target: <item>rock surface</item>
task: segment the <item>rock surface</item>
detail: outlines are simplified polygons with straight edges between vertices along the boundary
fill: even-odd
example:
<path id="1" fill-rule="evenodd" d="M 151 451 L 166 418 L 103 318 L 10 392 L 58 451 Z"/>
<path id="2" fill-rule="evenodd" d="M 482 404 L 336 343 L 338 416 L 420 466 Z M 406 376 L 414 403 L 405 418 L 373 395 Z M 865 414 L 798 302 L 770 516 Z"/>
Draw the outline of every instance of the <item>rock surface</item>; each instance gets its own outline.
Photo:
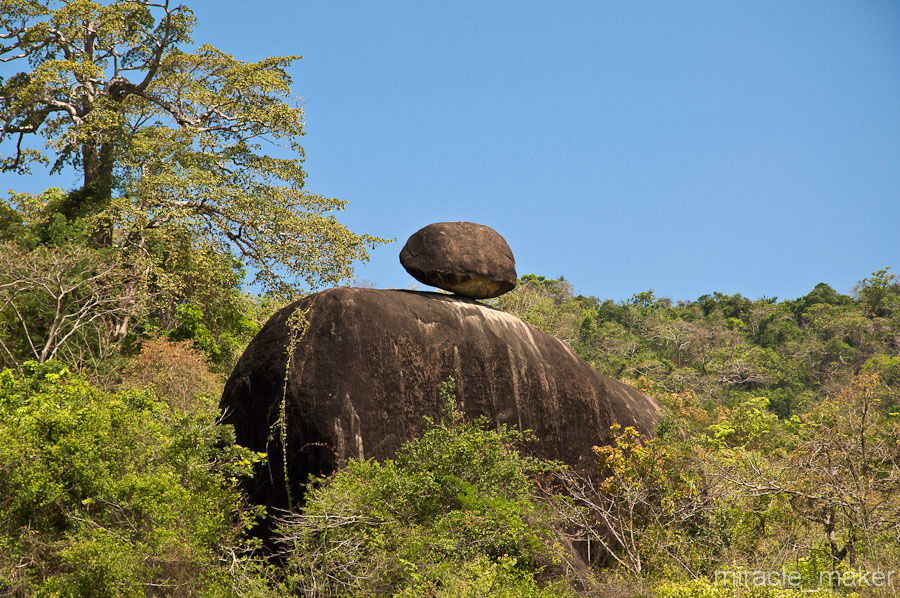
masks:
<path id="1" fill-rule="evenodd" d="M 608 441 L 613 422 L 651 433 L 658 420 L 658 407 L 650 397 L 624 384 L 599 375 L 562 342 L 509 314 L 457 296 L 433 293 L 347 288 L 336 288 L 317 293 L 277 312 L 249 345 L 228 380 L 221 402 L 225 422 L 234 425 L 238 443 L 269 454 L 270 468 L 260 471 L 248 489 L 258 503 L 284 508 L 300 499 L 307 476 L 327 474 L 349 458 L 388 458 L 406 441 L 420 435 L 427 425 L 422 416 L 439 417 L 439 387 L 451 374 L 457 379 L 457 394 L 466 417 L 487 416 L 492 423 L 534 430 L 537 440 L 526 450 L 539 457 L 558 459 L 581 469 L 592 467 L 591 447 Z M 295 348 L 289 374 L 285 377 L 290 315 L 299 308 L 306 313 L 307 328 Z M 280 418 L 284 414 L 287 466 L 282 459 Z M 288 472 L 291 502 L 285 489 L 284 471 Z"/>
<path id="2" fill-rule="evenodd" d="M 468 222 L 444 222 L 431 224 L 419 230 L 410 237 L 400 253 L 401 264 L 416 280 L 466 297 L 480 299 L 500 296 L 516 287 L 517 278 L 513 254 L 503 237 L 490 227 Z"/>

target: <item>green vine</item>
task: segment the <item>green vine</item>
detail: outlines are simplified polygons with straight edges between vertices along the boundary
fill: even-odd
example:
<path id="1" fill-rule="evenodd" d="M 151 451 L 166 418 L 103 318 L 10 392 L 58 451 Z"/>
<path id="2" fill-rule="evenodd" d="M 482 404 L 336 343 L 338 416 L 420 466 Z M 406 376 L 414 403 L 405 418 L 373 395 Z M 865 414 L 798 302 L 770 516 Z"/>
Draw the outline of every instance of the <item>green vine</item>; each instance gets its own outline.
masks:
<path id="1" fill-rule="evenodd" d="M 278 429 L 282 450 L 282 462 L 284 481 L 288 504 L 292 506 L 293 502 L 291 493 L 287 459 L 287 415 L 286 398 L 290 372 L 293 365 L 295 351 L 306 332 L 309 325 L 308 316 L 311 306 L 304 308 L 297 306 L 287 319 L 287 324 L 289 332 L 289 339 L 285 349 L 286 353 L 286 360 L 281 399 L 279 407 L 279 415 L 268 438 L 271 442 L 276 429 Z"/>

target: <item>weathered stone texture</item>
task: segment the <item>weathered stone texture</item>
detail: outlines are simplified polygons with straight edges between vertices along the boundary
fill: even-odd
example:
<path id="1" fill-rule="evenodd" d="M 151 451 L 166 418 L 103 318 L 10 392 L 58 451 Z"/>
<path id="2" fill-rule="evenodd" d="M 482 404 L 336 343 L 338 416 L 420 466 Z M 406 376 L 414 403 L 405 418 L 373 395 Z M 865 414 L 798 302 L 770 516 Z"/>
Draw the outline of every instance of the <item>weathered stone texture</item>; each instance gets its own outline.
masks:
<path id="1" fill-rule="evenodd" d="M 516 287 L 517 278 L 513 253 L 502 236 L 490 227 L 468 222 L 445 222 L 431 224 L 419 230 L 410 237 L 400 253 L 401 264 L 416 280 L 430 286 L 434 286 L 466 297 L 480 299 L 500 296 Z"/>
<path id="2" fill-rule="evenodd" d="M 651 433 L 658 420 L 658 407 L 650 397 L 620 382 L 599 375 L 562 342 L 511 315 L 457 296 L 407 291 L 337 288 L 317 293 L 276 313 L 249 345 L 227 383 L 221 403 L 227 423 L 233 423 L 239 443 L 270 455 L 271 468 L 260 472 L 250 489 L 257 501 L 272 506 L 287 507 L 278 422 L 284 397 L 288 474 L 295 503 L 308 476 L 327 474 L 349 458 L 388 458 L 406 441 L 420 435 L 427 425 L 422 416 L 439 417 L 439 386 L 451 375 L 456 378 L 459 400 L 467 417 L 487 416 L 492 423 L 534 430 L 537 440 L 528 450 L 536 456 L 561 460 L 578 468 L 591 468 L 591 446 L 608 442 L 613 422 Z M 285 385 L 286 347 L 289 341 L 288 317 L 297 308 L 307 310 L 308 327 L 297 345 Z"/>

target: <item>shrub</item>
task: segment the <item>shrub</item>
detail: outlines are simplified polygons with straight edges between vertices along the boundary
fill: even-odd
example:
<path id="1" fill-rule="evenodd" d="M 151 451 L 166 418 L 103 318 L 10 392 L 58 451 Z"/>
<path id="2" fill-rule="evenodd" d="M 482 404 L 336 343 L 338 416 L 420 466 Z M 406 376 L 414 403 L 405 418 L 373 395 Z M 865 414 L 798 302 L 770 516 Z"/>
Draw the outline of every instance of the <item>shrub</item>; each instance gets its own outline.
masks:
<path id="1" fill-rule="evenodd" d="M 165 400 L 173 407 L 183 412 L 194 411 L 198 408 L 211 406 L 221 393 L 222 387 L 222 379 L 212 372 L 206 359 L 193 345 L 189 340 L 175 342 L 162 338 L 145 340 L 142 344 L 140 353 L 125 367 L 123 384 L 124 388 L 141 388 L 153 390 L 157 396 Z"/>
<path id="2" fill-rule="evenodd" d="M 0 594 L 77 596 L 214 595 L 230 593 L 231 579 L 219 560 L 226 554 L 237 554 L 245 548 L 244 531 L 254 520 L 254 512 L 245 506 L 235 478 L 249 473 L 258 455 L 234 445 L 232 429 L 216 425 L 211 410 L 178 413 L 148 391 L 127 391 L 114 394 L 94 388 L 59 364 L 25 363 L 22 376 L 6 369 L 0 376 Z"/>
<path id="3" fill-rule="evenodd" d="M 287 570 L 286 589 L 304 596 L 569 596 L 572 590 L 553 574 L 553 565 L 560 560 L 561 549 L 555 541 L 547 515 L 535 500 L 529 475 L 555 467 L 520 455 L 512 447 L 524 439 L 522 434 L 508 429 L 486 430 L 484 420 L 464 424 L 452 403 L 441 423 L 433 423 L 421 439 L 405 444 L 392 461 L 351 461 L 348 467 L 310 489 L 304 513 L 286 516 L 278 527 Z M 444 389 L 446 400 L 452 391 Z"/>
<path id="4" fill-rule="evenodd" d="M 837 598 L 839 595 L 824 589 L 815 590 L 762 586 L 735 589 L 734 587 L 723 585 L 716 585 L 704 579 L 696 579 L 689 582 L 682 582 L 676 583 L 668 582 L 659 585 L 653 594 L 653 598 L 733 598 L 737 596 L 744 598 Z M 852 598 L 858 594 L 842 595 L 846 598 Z"/>

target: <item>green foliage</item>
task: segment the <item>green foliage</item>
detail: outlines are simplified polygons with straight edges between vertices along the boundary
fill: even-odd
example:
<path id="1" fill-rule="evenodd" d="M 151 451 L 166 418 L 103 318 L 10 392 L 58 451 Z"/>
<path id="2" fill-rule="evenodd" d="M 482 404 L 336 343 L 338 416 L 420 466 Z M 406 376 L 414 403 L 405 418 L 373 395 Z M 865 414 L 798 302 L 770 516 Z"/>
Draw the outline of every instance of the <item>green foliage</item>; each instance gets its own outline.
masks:
<path id="1" fill-rule="evenodd" d="M 597 448 L 600 480 L 565 479 L 574 509 L 559 508 L 577 536 L 597 543 L 600 566 L 638 580 L 701 578 L 717 569 L 778 570 L 787 557 L 798 568 L 838 571 L 859 566 L 896 570 L 900 557 L 896 542 L 900 487 L 899 427 L 900 381 L 895 356 L 900 323 L 895 306 L 900 286 L 887 268 L 863 280 L 849 297 L 822 283 L 797 301 L 757 300 L 718 292 L 675 305 L 647 290 L 619 303 L 559 291 L 558 281 L 524 276 L 521 287 L 497 304 L 564 340 L 601 372 L 631 381 L 657 397 L 666 409 L 656 440 L 641 439 L 627 430 L 618 432 L 612 445 Z M 723 590 L 695 582 L 668 587 L 672 595 L 724 595 Z M 785 596 L 798 593 L 766 587 L 742 595 Z"/>
<path id="2" fill-rule="evenodd" d="M 889 269 L 883 269 L 858 283 L 854 297 L 838 293 L 824 282 L 817 285 L 810 293 L 796 300 L 780 301 L 774 298 L 750 299 L 716 292 L 691 301 L 674 303 L 647 290 L 620 302 L 575 295 L 567 281 L 531 275 L 523 276 L 517 289 L 495 300 L 495 304 L 565 341 L 600 372 L 618 378 L 651 380 L 661 390 L 676 392 L 692 389 L 707 406 L 735 403 L 758 396 L 769 398 L 769 409 L 783 418 L 808 410 L 817 395 L 835 393 L 875 355 L 893 355 L 900 332 L 900 311 L 892 307 L 900 299 L 900 286 Z M 882 359 L 865 366 L 885 368 L 885 382 L 897 386 L 888 363 Z"/>
<path id="3" fill-rule="evenodd" d="M 869 314 L 878 317 L 890 317 L 898 312 L 900 308 L 900 283 L 889 267 L 875 272 L 869 277 L 862 280 L 854 289 L 856 295 L 866 308 Z"/>
<path id="4" fill-rule="evenodd" d="M 240 551 L 245 543 L 244 530 L 254 522 L 254 511 L 247 508 L 236 484 L 237 477 L 249 474 L 258 455 L 236 446 L 230 428 L 215 425 L 212 405 L 200 403 L 191 411 L 177 412 L 145 390 L 111 394 L 92 387 L 57 363 L 25 363 L 22 376 L 5 369 L 0 375 L 0 515 L 0 590 L 21 595 L 101 596 L 142 596 L 158 592 L 221 595 L 230 593 L 231 579 L 226 569 L 218 565 L 226 550 Z"/>
<path id="5" fill-rule="evenodd" d="M 141 337 L 168 335 L 173 341 L 191 339 L 222 372 L 231 369 L 242 347 L 258 331 L 257 304 L 240 290 L 247 264 L 263 291 L 282 297 L 350 278 L 354 261 L 368 259 L 367 249 L 384 240 L 351 232 L 334 218 L 345 202 L 306 192 L 302 150 L 303 111 L 289 104 L 291 80 L 286 70 L 298 57 L 271 57 L 255 63 L 242 62 L 207 44 L 187 53 L 195 20 L 188 7 L 119 0 L 111 3 L 4 0 L 0 20 L 0 54 L 23 70 L 0 81 L 0 116 L 5 124 L 0 138 L 16 138 L 18 143 L 4 144 L 13 154 L 0 159 L 0 170 L 27 174 L 31 163 L 53 163 L 54 172 L 71 165 L 83 175 L 83 186 L 68 192 L 53 188 L 36 195 L 13 193 L 0 207 L 0 263 L 31 265 L 29 272 L 0 277 L 0 337 L 5 339 L 0 365 L 19 365 L 26 359 L 48 360 L 59 356 L 76 368 L 95 368 L 116 351 L 129 351 Z M 96 281 L 95 288 L 68 294 L 61 311 L 54 308 L 60 292 L 34 282 L 40 278 Z M 121 299 L 111 310 L 112 298 L 97 306 L 89 299 L 104 290 Z M 34 135 L 46 140 L 45 150 L 30 149 L 20 141 Z M 74 322 L 86 323 L 74 336 L 58 329 Z M 99 278 L 91 278 L 109 262 L 116 264 Z"/>
<path id="6" fill-rule="evenodd" d="M 900 328 L 891 304 L 894 281 L 883 271 L 862 282 L 855 297 L 842 296 L 823 284 L 798 301 L 754 300 L 719 293 L 676 305 L 647 291 L 619 304 L 575 295 L 566 281 L 526 275 L 520 288 L 495 302 L 562 337 L 603 372 L 625 377 L 659 398 L 666 415 L 653 440 L 616 427 L 612 444 L 595 449 L 598 467 L 593 479 L 578 478 L 571 470 L 536 462 L 514 451 L 529 435 L 463 421 L 450 382 L 442 391 L 443 416 L 387 462 L 355 461 L 329 478 L 310 483 L 305 511 L 283 516 L 278 527 L 279 565 L 241 551 L 250 544 L 244 533 L 252 519 L 232 479 L 249 471 L 256 457 L 235 448 L 227 430 L 214 427 L 212 402 L 221 381 L 207 363 L 225 370 L 269 308 L 240 293 L 240 263 L 209 246 L 205 254 L 186 232 L 171 228 L 146 237 L 156 265 L 145 283 L 152 307 L 132 324 L 131 357 L 111 364 L 131 391 L 111 393 L 93 388 L 51 362 L 0 375 L 0 587 L 28 595 L 142 595 L 174 592 L 237 595 L 560 596 L 576 593 L 566 574 L 586 545 L 593 566 L 664 596 L 720 596 L 727 588 L 704 581 L 718 570 L 775 570 L 787 562 L 800 573 L 808 595 L 830 595 L 814 582 L 821 571 L 855 575 L 858 568 L 900 569 L 896 540 L 900 518 L 900 418 L 896 409 L 900 380 L 894 344 Z M 30 234 L 5 244 L 19 265 L 81 247 L 88 276 L 111 248 L 91 247 L 85 220 L 48 216 L 40 201 L 24 201 L 3 226 Z M 36 332 L 49 309 L 20 288 L 11 294 Z M 763 586 L 742 590 L 744 596 L 790 598 L 796 590 Z M 15 311 L 2 312 L 6 346 L 15 345 Z M 578 573 L 579 592 L 594 586 L 590 574 Z M 66 196 L 50 193 L 41 201 L 65 206 Z M 291 322 L 299 337 L 305 318 L 301 312 Z"/>
<path id="7" fill-rule="evenodd" d="M 653 594 L 653 598 L 733 598 L 738 595 L 744 598 L 836 598 L 837 594 L 825 589 L 818 589 L 814 590 L 797 588 L 786 588 L 766 586 L 760 586 L 737 589 L 731 585 L 717 585 L 704 579 L 698 579 L 688 582 L 669 582 L 661 584 L 656 588 Z M 851 598 L 859 594 L 849 594 L 847 598 Z"/>
<path id="8" fill-rule="evenodd" d="M 142 313 L 146 301 L 134 291 L 140 283 L 140 272 L 134 270 L 113 251 L 92 248 L 76 243 L 67 242 L 62 245 L 41 245 L 31 251 L 23 250 L 17 243 L 0 241 L 0 326 L 0 365 L 17 365 L 27 360 L 45 361 L 58 358 L 77 366 L 95 364 L 116 352 L 121 323 L 127 315 Z"/>
<path id="9" fill-rule="evenodd" d="M 142 337 L 166 336 L 174 341 L 190 340 L 203 351 L 219 371 L 229 372 L 244 346 L 260 328 L 260 320 L 269 315 L 264 303 L 241 290 L 243 267 L 231 254 L 218 254 L 213 247 L 197 242 L 186 230 L 156 231 L 146 239 L 145 253 L 138 255 L 123 249 L 92 247 L 85 228 L 57 213 L 46 212 L 50 206 L 31 201 L 30 208 L 22 205 L 22 213 L 34 207 L 25 228 L 32 234 L 33 247 L 27 235 L 14 241 L 0 241 L 0 263 L 9 266 L 0 270 L 0 341 L 7 349 L 0 348 L 0 364 L 17 365 L 26 360 L 62 359 L 73 367 L 96 369 L 103 360 L 120 352 L 131 353 Z"/>
<path id="10" fill-rule="evenodd" d="M 682 577 L 685 572 L 696 575 L 708 572 L 722 546 L 722 531 L 715 528 L 713 521 L 716 514 L 702 478 L 702 470 L 692 451 L 668 439 L 642 437 L 636 430 L 615 425 L 612 429 L 613 441 L 607 446 L 594 447 L 598 470 L 587 475 L 565 470 L 557 475 L 562 484 L 562 498 L 551 498 L 551 502 L 566 525 L 567 533 L 594 546 L 596 564 L 619 571 L 632 578 Z"/>
<path id="11" fill-rule="evenodd" d="M 816 305 L 847 306 L 852 304 L 851 297 L 837 293 L 833 288 L 825 283 L 818 283 L 811 292 L 791 303 L 792 310 L 798 320 L 801 320 L 804 314 L 809 307 Z"/>
<path id="12" fill-rule="evenodd" d="M 572 287 L 564 278 L 552 279 L 530 274 L 521 277 L 515 290 L 492 300 L 493 305 L 562 339 L 570 340 L 576 337 L 581 318 L 578 308 L 573 309 L 573 301 Z"/>
<path id="13" fill-rule="evenodd" d="M 779 424 L 777 416 L 768 410 L 769 401 L 764 397 L 756 397 L 741 402 L 733 408 L 725 408 L 718 411 L 718 421 L 706 428 L 705 439 L 710 445 L 721 449 L 739 447 L 743 448 L 765 446 L 771 448 L 778 439 L 778 434 L 782 428 Z"/>
<path id="14" fill-rule="evenodd" d="M 441 567 L 433 577 L 425 578 L 416 574 L 413 582 L 396 594 L 397 598 L 477 598 L 481 597 L 512 598 L 557 598 L 573 595 L 570 588 L 560 581 L 545 583 L 538 581 L 533 573 L 523 570 L 515 559 L 507 557 L 492 559 L 483 556 L 463 563 L 457 567 Z"/>
<path id="15" fill-rule="evenodd" d="M 766 398 L 758 397 L 708 411 L 697 407 L 689 396 L 671 397 L 664 402 L 669 412 L 657 440 L 668 451 L 684 445 L 684 438 L 692 438 L 694 469 L 683 468 L 710 503 L 710 515 L 697 530 L 705 545 L 716 548 L 708 554 L 710 566 L 718 570 L 779 571 L 787 561 L 797 573 L 796 583 L 808 589 L 821 588 L 820 574 L 842 576 L 845 591 L 853 591 L 853 577 L 865 570 L 892 571 L 899 562 L 896 543 L 900 513 L 900 421 L 879 407 L 887 391 L 874 374 L 860 374 L 835 397 L 827 397 L 807 413 L 783 421 L 768 411 Z M 896 588 L 863 587 L 857 584 L 863 595 L 890 595 Z"/>
<path id="16" fill-rule="evenodd" d="M 255 328 L 250 315 L 255 308 L 239 290 L 246 264 L 259 287 L 282 298 L 350 278 L 354 262 L 368 258 L 368 249 L 384 240 L 350 231 L 334 217 L 346 204 L 305 190 L 302 110 L 292 105 L 288 68 L 298 57 L 272 57 L 245 63 L 207 44 L 188 52 L 195 16 L 186 6 L 119 0 L 105 4 L 88 0 L 68 2 L 4 0 L 0 18 L 0 53 L 18 72 L 0 80 L 0 115 L 4 123 L 1 137 L 16 141 L 3 145 L 12 153 L 0 159 L 0 170 L 25 174 L 32 163 L 53 163 L 54 172 L 70 165 L 83 175 L 83 186 L 67 193 L 54 188 L 38 195 L 14 193 L 0 207 L 0 240 L 16 241 L 18 251 L 29 252 L 41 246 L 107 249 L 137 280 L 120 276 L 126 300 L 110 334 L 100 336 L 106 344 L 125 350 L 135 340 L 127 336 L 136 327 L 139 335 L 172 331 L 173 340 L 193 339 L 223 371 L 228 369 Z M 47 141 L 40 151 L 21 141 L 34 135 Z M 47 266 L 47 276 L 58 274 Z"/>
<path id="17" fill-rule="evenodd" d="M 863 366 L 861 371 L 864 373 L 875 372 L 884 383 L 891 386 L 900 385 L 900 356 L 890 356 L 879 353 L 870 358 Z"/>
<path id="18" fill-rule="evenodd" d="M 405 444 L 393 459 L 384 461 L 351 461 L 345 469 L 309 490 L 305 512 L 286 517 L 279 528 L 289 590 L 308 596 L 559 596 L 572 594 L 559 579 L 553 582 L 551 572 L 562 551 L 554 540 L 547 515 L 536 502 L 529 476 L 555 467 L 522 456 L 511 447 L 523 440 L 522 434 L 503 428 L 494 431 L 485 429 L 486 421 L 464 423 L 453 405 L 439 423 L 433 423 L 421 439 Z"/>
<path id="19" fill-rule="evenodd" d="M 383 239 L 351 232 L 335 219 L 345 203 L 305 190 L 302 111 L 291 104 L 290 56 L 243 62 L 211 46 L 192 44 L 193 14 L 186 6 L 130 1 L 4 0 L 0 14 L 0 54 L 22 70 L 0 80 L 0 115 L 9 156 L 0 157 L 0 170 L 24 174 L 35 163 L 74 168 L 84 176 L 80 188 L 11 195 L 0 203 L 0 364 L 19 368 L 0 372 L 0 594 L 63 596 L 223 595 L 572 596 L 563 568 L 581 562 L 558 539 L 587 542 L 588 560 L 615 573 L 657 582 L 656 597 L 720 597 L 736 591 L 702 580 L 718 566 L 771 570 L 790 560 L 810 590 L 819 570 L 851 573 L 856 565 L 900 568 L 900 408 L 900 283 L 888 267 L 870 274 L 847 296 L 822 282 L 798 300 L 756 299 L 717 292 L 677 304 L 648 290 L 619 302 L 576 295 L 567 280 L 526 274 L 516 290 L 491 302 L 567 342 L 600 372 L 634 381 L 659 397 L 667 412 L 654 440 L 616 427 L 611 445 L 597 448 L 594 480 L 578 479 L 571 471 L 524 457 L 515 450 L 529 435 L 463 421 L 450 385 L 443 390 L 444 415 L 387 462 L 355 461 L 328 479 L 312 482 L 305 511 L 284 516 L 278 529 L 283 568 L 251 555 L 246 531 L 255 519 L 237 485 L 259 457 L 235 446 L 229 428 L 215 425 L 214 399 L 225 374 L 279 299 L 349 278 L 354 262 Z M 741 593 L 752 598 L 790 598 L 796 590 L 760 586 Z M 98 389 L 53 360 L 89 371 L 119 393 Z M 567 485 L 566 499 L 534 482 L 548 473 Z M 251 297 L 241 289 L 248 271 L 268 297 Z M 296 314 L 291 332 L 301 335 L 303 314 Z M 44 139 L 44 148 L 21 142 L 32 135 Z"/>

